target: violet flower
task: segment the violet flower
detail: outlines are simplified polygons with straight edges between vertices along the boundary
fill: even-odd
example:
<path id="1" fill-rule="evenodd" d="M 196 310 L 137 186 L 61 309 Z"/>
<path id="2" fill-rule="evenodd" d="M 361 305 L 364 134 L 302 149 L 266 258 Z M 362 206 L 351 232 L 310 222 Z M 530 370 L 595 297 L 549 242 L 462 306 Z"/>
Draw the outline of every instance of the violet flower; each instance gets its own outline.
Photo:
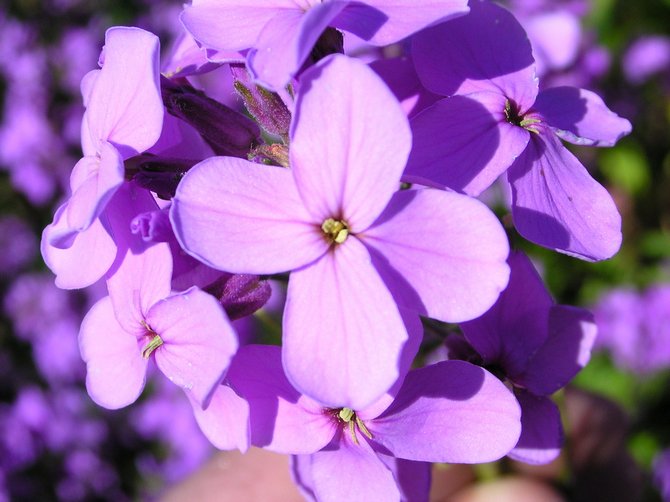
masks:
<path id="1" fill-rule="evenodd" d="M 670 286 L 666 284 L 658 284 L 641 293 L 624 289 L 616 289 L 609 292 L 600 299 L 594 308 L 594 312 L 599 331 L 597 348 L 609 350 L 616 365 L 623 369 L 641 375 L 646 375 L 664 368 L 670 367 L 670 307 Z"/>
<path id="2" fill-rule="evenodd" d="M 108 271 L 116 256 L 114 242 L 109 233 L 105 209 L 124 182 L 124 160 L 148 149 L 158 140 L 162 128 L 163 108 L 159 86 L 159 41 L 155 35 L 137 28 L 116 27 L 108 30 L 102 57 L 104 61 L 102 69 L 89 72 L 82 81 L 82 93 L 86 107 L 82 129 L 82 147 L 84 156 L 73 169 L 70 180 L 71 198 L 56 211 L 53 223 L 46 228 L 43 235 L 42 252 L 46 263 L 57 275 L 57 285 L 64 288 L 78 288 L 92 284 Z M 81 252 L 90 253 L 95 247 L 100 248 L 95 260 L 82 260 Z M 81 270 L 81 264 L 87 262 L 86 270 Z"/>
<path id="3" fill-rule="evenodd" d="M 96 303 L 83 320 L 80 333 L 80 346 L 82 357 L 87 365 L 87 390 L 94 401 L 102 406 L 113 409 L 125 406 L 135 401 L 143 389 L 149 360 L 152 355 L 158 367 L 170 380 L 184 389 L 198 406 L 207 406 L 212 393 L 225 374 L 229 362 L 237 348 L 236 336 L 226 316 L 217 300 L 196 288 L 169 296 L 172 267 L 170 251 L 168 244 L 156 244 L 136 254 L 128 253 L 118 270 L 108 281 L 109 295 Z"/>
<path id="4" fill-rule="evenodd" d="M 325 0 L 194 0 L 191 6 L 187 6 L 181 16 L 182 22 L 189 33 L 205 47 L 226 51 L 240 51 L 248 49 L 247 63 L 252 73 L 259 83 L 275 91 L 283 88 L 298 71 L 322 33 L 326 28 L 331 27 L 350 32 L 374 45 L 387 45 L 396 42 L 429 25 L 467 12 L 467 0 L 443 0 L 439 2 L 398 0 L 335 1 Z"/>
<path id="5" fill-rule="evenodd" d="M 273 451 L 300 455 L 293 464 L 297 480 L 320 501 L 353 500 L 400 500 L 399 483 L 405 491 L 412 490 L 406 500 L 423 500 L 419 494 L 427 494 L 428 466 L 422 462 L 444 462 L 473 463 L 493 461 L 506 454 L 516 443 L 520 430 L 520 410 L 511 393 L 498 379 L 483 369 L 461 361 L 447 361 L 409 372 L 404 381 L 398 381 L 392 392 L 371 405 L 360 409 L 326 406 L 296 391 L 284 375 L 279 347 L 251 345 L 239 349 L 225 381 L 250 403 L 251 443 Z M 409 470 L 419 479 L 399 480 L 399 472 Z"/>
<path id="6" fill-rule="evenodd" d="M 288 377 L 301 391 L 325 403 L 363 408 L 379 397 L 399 378 L 397 360 L 409 336 L 397 305 L 442 320 L 461 321 L 481 315 L 495 300 L 508 279 L 508 241 L 497 219 L 482 203 L 458 194 L 428 189 L 397 191 L 411 142 L 407 119 L 395 98 L 375 73 L 364 64 L 342 56 L 330 56 L 304 74 L 291 128 L 290 169 L 260 165 L 229 157 L 207 159 L 190 170 L 179 185 L 171 211 L 173 227 L 183 249 L 212 267 L 234 273 L 269 274 L 292 271 L 283 321 L 284 333 L 283 357 Z"/>
<path id="7" fill-rule="evenodd" d="M 561 143 L 561 139 L 580 145 L 611 146 L 632 129 L 629 122 L 610 111 L 597 95 L 584 89 L 558 87 L 539 92 L 530 45 L 522 28 L 510 13 L 490 2 L 474 0 L 468 15 L 426 30 L 414 38 L 413 55 L 419 77 L 430 91 L 449 97 L 427 109 L 412 120 L 414 144 L 404 180 L 433 186 L 446 187 L 477 196 L 505 172 L 512 188 L 512 210 L 515 226 L 521 235 L 534 243 L 583 259 L 593 261 L 609 258 L 618 251 L 621 241 L 621 218 L 609 193 Z"/>
<path id="8" fill-rule="evenodd" d="M 591 314 L 587 311 L 579 308 L 555 304 L 528 258 L 521 253 L 511 253 L 509 260 L 511 273 L 509 285 L 492 308 L 480 318 L 461 324 L 463 335 L 481 357 L 485 366 L 498 369 L 511 384 L 522 409 L 520 441 L 508 456 L 529 463 L 538 464 L 550 462 L 559 454 L 562 441 L 562 429 L 558 409 L 548 396 L 567 384 L 581 368 L 587 364 L 596 334 L 596 327 Z"/>

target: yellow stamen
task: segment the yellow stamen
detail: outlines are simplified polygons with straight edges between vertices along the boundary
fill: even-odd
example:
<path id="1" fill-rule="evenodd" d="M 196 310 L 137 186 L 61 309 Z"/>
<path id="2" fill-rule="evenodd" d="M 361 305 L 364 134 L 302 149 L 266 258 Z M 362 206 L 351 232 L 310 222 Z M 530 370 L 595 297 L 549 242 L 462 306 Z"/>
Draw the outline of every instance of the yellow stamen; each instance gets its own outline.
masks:
<path id="1" fill-rule="evenodd" d="M 147 360 L 153 352 L 155 350 L 163 344 L 161 337 L 157 334 L 155 334 L 148 344 L 142 349 L 142 357 Z"/>
<path id="2" fill-rule="evenodd" d="M 326 235 L 330 242 L 341 244 L 347 239 L 349 231 L 348 227 L 346 223 L 342 221 L 336 220 L 332 218 L 328 218 L 322 223 L 321 228 Z"/>

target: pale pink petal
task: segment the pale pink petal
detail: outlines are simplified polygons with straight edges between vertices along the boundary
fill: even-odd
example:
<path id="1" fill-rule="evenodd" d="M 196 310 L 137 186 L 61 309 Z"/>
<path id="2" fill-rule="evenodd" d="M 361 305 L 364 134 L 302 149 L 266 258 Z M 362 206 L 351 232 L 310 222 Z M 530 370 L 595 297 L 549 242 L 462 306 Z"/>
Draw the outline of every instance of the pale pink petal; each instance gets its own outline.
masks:
<path id="1" fill-rule="evenodd" d="M 351 237 L 316 262 L 291 274 L 283 323 L 284 331 L 283 362 L 288 378 L 299 391 L 328 406 L 363 409 L 382 396 L 398 378 L 402 351 L 408 336 L 396 304 L 370 262 L 370 257 L 365 248 L 355 237 Z"/>
<path id="2" fill-rule="evenodd" d="M 422 461 L 460 463 L 479 463 L 493 461 L 507 454 L 517 443 L 521 429 L 521 412 L 518 402 L 502 382 L 484 369 L 462 361 L 444 361 L 409 373 L 393 404 L 378 418 L 366 423 L 375 443 L 382 445 L 396 457 Z"/>
<path id="3" fill-rule="evenodd" d="M 207 47 L 220 50 L 241 50 L 251 48 L 255 43 L 262 29 L 274 16 L 283 11 L 290 10 L 301 10 L 294 0 L 194 0 L 190 6 L 186 6 L 180 17 L 182 23 L 186 29 L 198 42 Z"/>
<path id="4" fill-rule="evenodd" d="M 350 2 L 346 9 L 332 24 L 336 27 L 353 33 L 372 44 L 382 46 L 397 42 L 430 25 L 439 23 L 456 16 L 462 15 L 468 12 L 467 0 L 443 0 L 439 1 L 411 0 L 367 0 L 363 2 Z"/>
<path id="5" fill-rule="evenodd" d="M 296 74 L 309 55 L 321 34 L 325 30 L 332 19 L 347 5 L 342 2 L 331 2 L 329 3 L 317 4 L 306 11 L 299 9 L 283 10 L 279 12 L 265 25 L 252 49 L 248 55 L 248 63 L 251 73 L 259 83 L 272 89 L 280 89 L 286 86 L 292 76 Z"/>
<path id="6" fill-rule="evenodd" d="M 67 203 L 58 209 L 54 217 L 54 222 L 46 227 L 42 236 L 41 249 L 42 257 L 49 268 L 56 276 L 55 284 L 60 288 L 67 289 L 77 289 L 89 286 L 102 278 L 112 265 L 117 254 L 117 248 L 108 230 L 103 222 L 107 220 L 104 214 L 99 218 L 94 220 L 88 228 L 81 232 L 72 232 L 65 222 L 64 216 L 67 210 Z M 65 235 L 69 236 L 66 249 L 60 248 L 59 241 Z"/>
<path id="7" fill-rule="evenodd" d="M 196 288 L 192 288 L 184 292 L 160 301 L 150 309 L 146 318 L 147 325 L 162 338 L 163 344 L 155 350 L 156 365 L 174 383 L 193 395 L 196 402 L 205 409 L 223 377 L 238 346 L 237 336 L 219 302 L 212 296 Z"/>
<path id="8" fill-rule="evenodd" d="M 172 257 L 169 244 L 165 243 L 149 244 L 135 249 L 131 249 L 126 252 L 123 260 L 107 280 L 108 289 L 118 321 L 127 331 L 132 332 L 143 329 L 143 323 L 151 307 L 157 302 L 170 294 L 172 271 Z"/>
<path id="9" fill-rule="evenodd" d="M 163 117 L 163 107 L 159 83 L 159 41 L 156 36 L 139 28 L 123 27 L 109 28 L 106 34 L 104 52 L 104 64 L 91 91 L 86 117 L 92 141 L 96 144 L 100 141 L 109 141 L 119 149 L 124 159 L 144 151 L 154 144 L 160 135 Z"/>
<path id="10" fill-rule="evenodd" d="M 80 89 L 83 103 L 84 107 L 88 107 L 88 105 L 93 86 L 100 72 L 99 68 L 88 72 L 82 79 L 80 85 Z"/>
<path id="11" fill-rule="evenodd" d="M 94 305 L 84 318 L 79 335 L 79 344 L 82 358 L 87 366 L 86 388 L 89 394 L 96 403 L 106 408 L 113 409 L 121 408 L 134 402 L 143 390 L 146 376 L 147 360 L 142 357 L 137 338 L 123 329 L 116 320 L 110 298 L 105 297 Z"/>
<path id="12" fill-rule="evenodd" d="M 85 156 L 76 164 L 72 172 L 70 181 L 72 193 L 67 212 L 67 222 L 71 229 L 81 231 L 89 227 L 95 218 L 99 216 L 113 196 L 117 189 L 123 184 L 125 175 L 123 161 L 118 152 L 111 144 L 104 142 L 100 145 L 100 156 Z"/>
<path id="13" fill-rule="evenodd" d="M 222 450 L 238 449 L 243 453 L 248 450 L 250 443 L 249 418 L 249 407 L 246 401 L 238 395 L 229 387 L 225 385 L 219 385 L 213 394 L 208 407 L 204 409 L 192 398 L 190 399 L 196 420 L 202 432 L 215 447 Z"/>
<path id="14" fill-rule="evenodd" d="M 397 189 L 411 146 L 411 135 L 407 119 L 397 100 L 381 79 L 365 63 L 340 55 L 329 57 L 302 75 L 301 88 L 292 125 L 291 162 L 299 192 L 312 216 L 321 223 L 328 218 L 343 218 L 353 232 L 362 231 L 376 219 Z"/>
<path id="15" fill-rule="evenodd" d="M 234 273 L 268 274 L 287 271 L 308 264 L 327 251 L 328 244 L 320 228 L 321 222 L 315 222 L 306 211 L 297 191 L 291 171 L 282 167 L 266 166 L 228 157 L 213 157 L 202 162 L 190 170 L 178 186 L 170 214 L 175 234 L 182 247 L 195 257 L 212 267 Z"/>
<path id="16" fill-rule="evenodd" d="M 405 307 L 427 316 L 449 322 L 460 322 L 478 317 L 493 305 L 508 282 L 509 270 L 506 260 L 509 250 L 507 236 L 495 215 L 481 202 L 463 195 L 430 189 L 418 190 L 406 190 L 397 192 L 377 222 L 359 237 L 370 248 L 375 266 L 398 302 Z"/>

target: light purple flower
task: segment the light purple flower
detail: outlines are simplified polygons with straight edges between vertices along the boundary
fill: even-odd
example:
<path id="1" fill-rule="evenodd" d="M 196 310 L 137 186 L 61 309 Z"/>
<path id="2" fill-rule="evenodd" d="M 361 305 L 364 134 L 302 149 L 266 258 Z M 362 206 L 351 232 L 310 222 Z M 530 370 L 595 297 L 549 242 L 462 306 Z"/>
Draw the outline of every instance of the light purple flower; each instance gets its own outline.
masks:
<path id="1" fill-rule="evenodd" d="M 99 279 L 110 268 L 115 256 L 109 233 L 100 219 L 105 209 L 124 182 L 124 160 L 151 147 L 158 139 L 162 128 L 163 108 L 159 85 L 159 42 L 155 35 L 137 28 L 116 27 L 107 30 L 105 47 L 101 56 L 104 61 L 102 69 L 89 72 L 82 81 L 82 93 L 86 109 L 82 126 L 82 147 L 84 156 L 75 166 L 70 177 L 71 198 L 57 211 L 53 223 L 46 228 L 43 237 L 42 250 L 45 261 L 58 276 L 59 287 L 74 288 L 87 286 Z M 96 246 L 105 246 L 105 252 L 100 254 L 92 263 L 87 275 L 77 268 L 81 263 L 78 259 L 79 248 L 84 247 L 90 252 Z"/>
<path id="2" fill-rule="evenodd" d="M 367 0 L 363 2 L 319 0 L 195 0 L 182 13 L 181 19 L 187 31 L 199 42 L 206 47 L 226 51 L 239 51 L 248 49 L 247 62 L 251 71 L 260 83 L 274 90 L 284 87 L 305 61 L 322 32 L 329 26 L 352 33 L 374 45 L 386 45 L 396 42 L 429 25 L 467 12 L 467 2 L 463 0 L 443 0 L 439 2 L 398 0 Z"/>
<path id="3" fill-rule="evenodd" d="M 83 320 L 79 338 L 82 357 L 87 365 L 87 389 L 92 399 L 102 406 L 113 409 L 123 407 L 135 401 L 144 387 L 148 362 L 152 355 L 160 371 L 174 383 L 184 389 L 198 406 L 207 406 L 212 393 L 223 377 L 230 361 L 237 348 L 236 336 L 226 316 L 217 300 L 196 288 L 170 296 L 172 262 L 168 244 L 156 244 L 127 254 L 119 269 L 108 281 L 110 295 L 97 302 Z"/>
<path id="4" fill-rule="evenodd" d="M 580 145 L 611 146 L 632 129 L 629 122 L 610 111 L 597 95 L 584 89 L 558 87 L 539 92 L 530 45 L 524 31 L 510 13 L 490 2 L 478 0 L 470 3 L 471 14 L 425 30 L 414 38 L 413 55 L 419 77 L 430 91 L 448 97 L 427 109 L 411 121 L 415 141 L 405 177 L 407 181 L 448 188 L 477 196 L 505 172 L 512 188 L 514 224 L 521 235 L 537 244 L 590 261 L 607 259 L 618 251 L 621 241 L 621 218 L 610 195 L 561 143 L 561 139 Z"/>
<path id="5" fill-rule="evenodd" d="M 528 463 L 538 464 L 549 462 L 559 454 L 562 441 L 562 431 L 558 409 L 548 397 L 566 384 L 588 362 L 596 334 L 596 327 L 591 314 L 583 309 L 555 304 L 528 258 L 521 253 L 512 253 L 509 259 L 511 273 L 509 285 L 492 308 L 479 318 L 460 325 L 467 340 L 481 357 L 485 366 L 498 368 L 513 385 L 522 410 L 522 430 L 520 440 L 509 456 Z"/>
<path id="6" fill-rule="evenodd" d="M 284 376 L 279 347 L 250 345 L 239 349 L 226 381 L 250 403 L 251 443 L 277 452 L 301 455 L 294 462 L 294 476 L 321 501 L 342 500 L 400 500 L 399 484 L 411 492 L 406 500 L 421 500 L 419 493 L 427 493 L 427 462 L 475 463 L 492 461 L 506 454 L 517 441 L 520 430 L 520 410 L 511 393 L 498 379 L 483 369 L 461 361 L 448 361 L 409 372 L 404 381 L 398 381 L 392 392 L 371 405 L 361 409 L 326 406 L 296 391 Z M 393 476 L 408 469 L 419 477 L 412 483 Z M 422 463 L 413 467 L 409 461 Z"/>
<path id="7" fill-rule="evenodd" d="M 483 204 L 462 195 L 434 190 L 397 190 L 412 140 L 404 113 L 382 81 L 363 63 L 341 56 L 332 56 L 304 74 L 291 130 L 290 169 L 255 164 L 229 157 L 210 158 L 191 169 L 180 184 L 170 213 L 175 232 L 185 250 L 208 265 L 234 273 L 270 274 L 291 270 L 284 320 L 283 358 L 290 380 L 303 392 L 324 402 L 360 408 L 373 402 L 399 378 L 397 360 L 409 336 L 397 305 L 438 319 L 460 321 L 479 316 L 493 303 L 508 280 L 508 241 L 497 219 Z"/>

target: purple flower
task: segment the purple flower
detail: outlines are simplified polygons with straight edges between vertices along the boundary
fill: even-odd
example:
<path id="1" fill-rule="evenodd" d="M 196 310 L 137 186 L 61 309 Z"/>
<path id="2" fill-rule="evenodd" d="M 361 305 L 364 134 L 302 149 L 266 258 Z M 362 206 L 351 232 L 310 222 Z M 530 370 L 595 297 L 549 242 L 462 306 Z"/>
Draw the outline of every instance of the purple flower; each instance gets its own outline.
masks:
<path id="1" fill-rule="evenodd" d="M 102 406 L 113 409 L 123 407 L 135 401 L 144 387 L 148 362 L 152 355 L 160 371 L 173 382 L 184 389 L 198 406 L 207 406 L 212 393 L 225 374 L 229 362 L 237 348 L 236 336 L 226 316 L 217 300 L 195 287 L 169 297 L 172 265 L 168 244 L 156 244 L 135 254 L 129 253 L 117 271 L 108 281 L 109 295 L 94 305 L 83 320 L 80 335 L 80 346 L 82 357 L 87 365 L 87 389 L 92 399 Z"/>
<path id="2" fill-rule="evenodd" d="M 44 230 L 42 250 L 45 261 L 56 274 L 58 287 L 75 288 L 87 286 L 99 279 L 111 266 L 116 254 L 112 239 L 100 218 L 108 205 L 124 182 L 124 160 L 151 147 L 158 139 L 162 128 L 163 108 L 159 85 L 159 38 L 145 31 L 135 28 L 116 27 L 107 31 L 105 47 L 101 56 L 104 61 L 102 69 L 89 72 L 82 81 L 82 93 L 86 110 L 83 120 L 82 135 L 83 158 L 75 165 L 70 178 L 71 198 L 57 211 L 53 223 Z M 80 252 L 82 247 L 89 252 L 96 246 L 104 248 L 83 274 L 81 267 Z"/>
<path id="3" fill-rule="evenodd" d="M 0 273 L 6 277 L 10 274 L 14 274 L 27 265 L 35 256 L 37 252 L 37 243 L 36 238 L 32 231 L 24 221 L 17 217 L 9 215 L 0 217 L 0 249 L 2 249 L 2 255 L 0 258 Z"/>
<path id="4" fill-rule="evenodd" d="M 615 204 L 605 188 L 593 179 L 585 168 L 561 143 L 561 139 L 580 145 L 611 146 L 632 129 L 629 122 L 610 111 L 596 94 L 583 89 L 559 87 L 539 92 L 532 53 L 525 32 L 510 13 L 490 2 L 472 1 L 470 14 L 426 30 L 414 38 L 413 55 L 419 77 L 430 91 L 449 97 L 427 109 L 412 120 L 414 144 L 404 180 L 433 186 L 446 187 L 477 196 L 505 172 L 512 188 L 514 223 L 520 234 L 535 243 L 586 260 L 599 260 L 611 257 L 619 249 L 621 241 L 621 220 Z"/>
<path id="5" fill-rule="evenodd" d="M 658 35 L 641 37 L 632 44 L 625 53 L 623 60 L 623 67 L 624 73 L 629 82 L 636 84 L 642 83 L 657 73 L 667 71 L 670 64 L 670 37 Z"/>
<path id="6" fill-rule="evenodd" d="M 659 491 L 664 501 L 670 500 L 670 450 L 666 449 L 658 454 L 654 460 L 653 466 L 654 476 L 654 483 Z"/>
<path id="7" fill-rule="evenodd" d="M 620 367 L 638 374 L 644 375 L 670 366 L 670 296 L 670 286 L 662 284 L 648 289 L 641 294 L 631 290 L 621 289 L 613 290 L 602 297 L 594 308 L 594 312 L 599 331 L 597 347 L 609 349 L 616 364 Z"/>
<path id="8" fill-rule="evenodd" d="M 321 501 L 342 500 L 400 500 L 398 484 L 413 491 L 406 500 L 422 499 L 417 493 L 427 493 L 428 462 L 447 462 L 470 463 L 492 461 L 507 453 L 517 441 L 520 429 L 518 405 L 507 388 L 495 377 L 483 369 L 461 361 L 448 361 L 409 372 L 404 381 L 397 382 L 392 392 L 371 405 L 360 409 L 326 406 L 296 391 L 284 376 L 279 346 L 249 346 L 240 349 L 227 376 L 227 383 L 249 402 L 252 444 L 279 452 L 300 455 L 293 464 L 298 481 Z M 398 479 L 399 472 L 408 470 L 419 477 L 413 481 Z"/>
<path id="9" fill-rule="evenodd" d="M 548 397 L 568 383 L 580 369 L 587 364 L 596 334 L 596 327 L 590 312 L 578 308 L 554 304 L 529 259 L 521 253 L 512 253 L 509 259 L 511 273 L 509 285 L 492 308 L 480 318 L 460 324 L 466 339 L 481 357 L 485 366 L 497 368 L 513 386 L 522 409 L 522 430 L 520 440 L 509 456 L 522 461 L 535 464 L 550 462 L 558 455 L 562 441 L 562 431 L 558 409 Z"/>
<path id="10" fill-rule="evenodd" d="M 467 2 L 463 0 L 444 0 L 439 2 L 398 0 L 367 0 L 363 2 L 307 0 L 194 0 L 191 6 L 185 8 L 181 19 L 187 31 L 199 42 L 206 47 L 225 51 L 237 51 L 250 49 L 247 55 L 247 62 L 251 71 L 260 83 L 276 90 L 284 87 L 305 61 L 322 32 L 329 26 L 352 33 L 374 45 L 387 45 L 398 41 L 431 24 L 467 12 Z"/>
<path id="11" fill-rule="evenodd" d="M 170 214 L 176 234 L 185 250 L 208 265 L 234 273 L 270 274 L 291 271 L 284 319 L 284 361 L 290 380 L 303 392 L 323 402 L 361 408 L 375 400 L 399 378 L 397 360 L 408 338 L 405 322 L 416 322 L 416 318 L 403 320 L 398 306 L 439 319 L 461 321 L 481 315 L 495 300 L 508 279 L 508 242 L 497 219 L 483 204 L 462 195 L 429 189 L 398 191 L 399 179 L 412 142 L 406 117 L 391 93 L 365 64 L 342 56 L 332 56 L 304 74 L 291 129 L 290 169 L 260 165 L 229 157 L 209 158 L 187 173 L 178 188 Z"/>

